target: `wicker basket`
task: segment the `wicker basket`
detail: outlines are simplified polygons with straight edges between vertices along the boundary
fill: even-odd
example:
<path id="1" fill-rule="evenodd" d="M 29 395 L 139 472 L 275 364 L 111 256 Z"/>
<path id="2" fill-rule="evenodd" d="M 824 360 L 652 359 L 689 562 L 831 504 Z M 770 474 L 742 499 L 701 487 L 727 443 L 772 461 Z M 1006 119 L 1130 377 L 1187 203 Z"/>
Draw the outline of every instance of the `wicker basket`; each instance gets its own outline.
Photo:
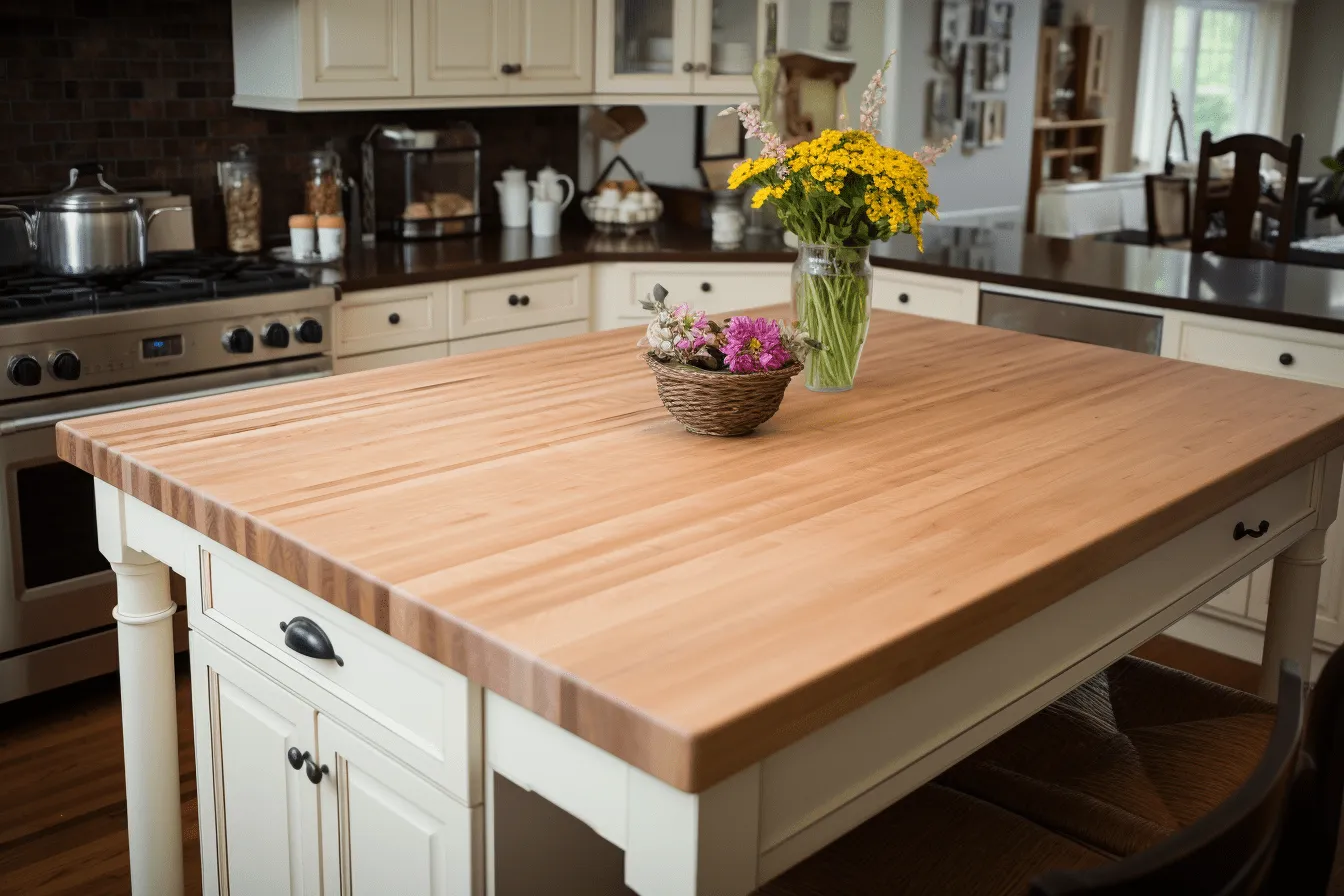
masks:
<path id="1" fill-rule="evenodd" d="M 736 374 L 708 371 L 687 365 L 664 363 L 649 352 L 645 358 L 656 379 L 659 397 L 672 416 L 690 432 L 716 436 L 738 436 L 748 434 L 775 414 L 791 378 L 802 371 L 802 366 L 794 363 L 778 370 L 748 374 Z"/>

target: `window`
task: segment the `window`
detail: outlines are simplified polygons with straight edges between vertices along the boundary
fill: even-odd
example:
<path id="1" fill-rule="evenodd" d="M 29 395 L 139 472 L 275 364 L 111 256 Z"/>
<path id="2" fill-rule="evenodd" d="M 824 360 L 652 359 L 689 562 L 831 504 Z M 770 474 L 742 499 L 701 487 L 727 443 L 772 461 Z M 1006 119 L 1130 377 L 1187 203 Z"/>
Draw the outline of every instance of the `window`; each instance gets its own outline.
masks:
<path id="1" fill-rule="evenodd" d="M 1218 140 L 1243 130 L 1238 114 L 1238 98 L 1247 96 L 1247 75 L 1251 67 L 1252 34 L 1255 23 L 1255 8 L 1248 3 L 1181 0 L 1176 7 L 1173 25 L 1170 81 L 1187 123 L 1187 131 L 1197 142 L 1199 134 L 1207 129 Z"/>

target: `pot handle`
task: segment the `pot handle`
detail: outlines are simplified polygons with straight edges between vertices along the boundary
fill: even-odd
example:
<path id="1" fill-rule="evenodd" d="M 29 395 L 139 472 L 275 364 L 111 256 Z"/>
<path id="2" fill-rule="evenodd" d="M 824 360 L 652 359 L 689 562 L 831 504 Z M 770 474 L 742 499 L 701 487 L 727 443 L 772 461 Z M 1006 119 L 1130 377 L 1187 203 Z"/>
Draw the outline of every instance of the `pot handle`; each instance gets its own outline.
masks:
<path id="1" fill-rule="evenodd" d="M 164 212 L 177 211 L 191 211 L 191 206 L 170 206 L 166 207 L 162 207 L 149 211 L 145 216 L 146 232 L 154 220 L 158 215 Z"/>
<path id="2" fill-rule="evenodd" d="M 18 207 L 10 205 L 0 205 L 0 218 L 18 217 L 23 219 L 30 248 L 35 251 L 37 249 L 35 228 L 33 216 Z"/>
<path id="3" fill-rule="evenodd" d="M 101 163 L 93 162 L 87 162 L 78 164 L 71 168 L 69 174 L 70 180 L 63 192 L 73 190 L 80 177 L 91 175 L 95 176 L 101 188 L 110 193 L 117 193 L 116 189 L 107 184 L 103 177 L 104 169 Z"/>

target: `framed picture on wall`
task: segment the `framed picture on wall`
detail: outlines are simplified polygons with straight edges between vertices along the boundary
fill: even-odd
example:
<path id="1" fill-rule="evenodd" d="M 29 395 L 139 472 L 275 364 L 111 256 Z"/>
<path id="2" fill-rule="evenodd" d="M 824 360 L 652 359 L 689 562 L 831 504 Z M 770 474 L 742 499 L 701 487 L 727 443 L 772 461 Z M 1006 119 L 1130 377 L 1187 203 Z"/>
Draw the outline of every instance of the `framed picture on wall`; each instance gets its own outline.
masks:
<path id="1" fill-rule="evenodd" d="M 850 41 L 851 0 L 832 0 L 829 5 L 827 40 L 827 49 L 833 51 L 841 51 L 849 49 Z"/>
<path id="2" fill-rule="evenodd" d="M 745 133 L 736 116 L 719 116 L 717 107 L 702 106 L 696 109 L 696 164 L 704 160 L 727 159 L 740 159 L 746 157 Z"/>
<path id="3" fill-rule="evenodd" d="M 981 120 L 983 113 L 983 101 L 967 99 L 964 104 L 961 136 L 959 142 L 963 151 L 969 151 L 981 146 Z"/>
<path id="4" fill-rule="evenodd" d="M 982 110 L 980 133 L 980 145 L 987 147 L 1001 145 L 1005 138 L 1005 127 L 1006 105 L 1005 100 L 985 100 L 981 102 Z"/>
<path id="5" fill-rule="evenodd" d="M 977 89 L 977 64 L 978 54 L 974 45 L 962 44 L 960 50 L 960 56 L 957 70 L 958 88 L 958 115 L 965 118 L 967 105 L 971 99 L 971 93 Z"/>
<path id="6" fill-rule="evenodd" d="M 969 26 L 968 35 L 973 38 L 985 36 L 987 24 L 987 9 L 989 0 L 971 0 L 969 19 Z"/>
<path id="7" fill-rule="evenodd" d="M 928 82 L 925 128 L 925 138 L 932 143 L 938 143 L 957 133 L 956 98 L 957 94 L 955 84 L 949 78 L 937 78 Z"/>
<path id="8" fill-rule="evenodd" d="M 980 44 L 979 90 L 989 92 L 1002 92 L 1008 90 L 1009 64 L 1009 46 L 1006 42 L 993 41 Z"/>
<path id="9" fill-rule="evenodd" d="M 940 0 L 938 8 L 936 43 L 936 53 L 946 66 L 953 67 L 957 65 L 960 51 L 962 46 L 963 22 L 966 10 L 963 0 Z"/>
<path id="10" fill-rule="evenodd" d="M 1013 3 L 1008 0 L 991 0 L 986 25 L 986 35 L 992 38 L 1005 41 L 1011 39 L 1012 33 Z"/>

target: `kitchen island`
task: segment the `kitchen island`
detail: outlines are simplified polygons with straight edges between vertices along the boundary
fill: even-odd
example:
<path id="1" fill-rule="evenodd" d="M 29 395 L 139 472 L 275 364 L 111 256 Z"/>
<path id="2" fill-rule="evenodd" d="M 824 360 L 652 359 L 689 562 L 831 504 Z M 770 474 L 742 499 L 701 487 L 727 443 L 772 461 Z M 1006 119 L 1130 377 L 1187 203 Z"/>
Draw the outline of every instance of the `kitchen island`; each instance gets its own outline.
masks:
<path id="1" fill-rule="evenodd" d="M 729 441 L 687 435 L 665 414 L 629 331 L 604 333 L 61 423 L 59 454 L 98 478 L 99 543 L 117 573 L 132 875 L 136 894 L 178 893 L 182 880 L 167 567 L 187 577 L 205 892 L 492 892 L 496 774 L 544 796 L 624 851 L 624 881 L 640 895 L 744 894 L 836 838 L 1276 556 L 1268 617 L 1266 682 L 1282 658 L 1308 663 L 1321 557 L 1338 502 L 1344 441 L 1344 391 L 986 328 L 877 312 L 855 391 L 823 396 L 792 387 L 778 415 L 753 436 Z"/>

